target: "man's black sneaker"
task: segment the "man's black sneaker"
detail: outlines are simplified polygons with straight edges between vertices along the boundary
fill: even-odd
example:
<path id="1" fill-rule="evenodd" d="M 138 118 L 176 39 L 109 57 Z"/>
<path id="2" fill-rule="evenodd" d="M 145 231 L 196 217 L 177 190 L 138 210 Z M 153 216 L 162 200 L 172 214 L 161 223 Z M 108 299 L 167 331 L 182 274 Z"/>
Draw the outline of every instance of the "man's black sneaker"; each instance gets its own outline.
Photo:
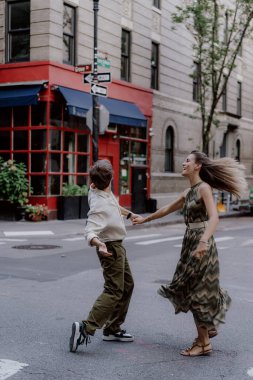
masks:
<path id="1" fill-rule="evenodd" d="M 104 329 L 103 336 L 103 340 L 106 341 L 113 341 L 128 342 L 132 342 L 134 341 L 134 337 L 130 334 L 126 333 L 126 330 L 122 330 L 118 332 L 114 333 L 108 332 L 105 330 Z"/>
<path id="2" fill-rule="evenodd" d="M 72 334 L 69 341 L 69 346 L 70 352 L 76 352 L 77 349 L 79 345 L 90 343 L 90 338 L 88 334 L 85 329 L 85 325 L 84 323 L 74 322 L 72 325 Z"/>

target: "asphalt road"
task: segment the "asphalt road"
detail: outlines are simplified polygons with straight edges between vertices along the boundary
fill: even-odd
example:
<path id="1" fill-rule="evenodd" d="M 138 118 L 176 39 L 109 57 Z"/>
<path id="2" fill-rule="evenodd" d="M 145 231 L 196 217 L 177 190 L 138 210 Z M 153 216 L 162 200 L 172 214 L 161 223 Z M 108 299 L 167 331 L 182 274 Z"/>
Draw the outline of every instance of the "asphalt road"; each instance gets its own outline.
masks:
<path id="1" fill-rule="evenodd" d="M 102 289 L 103 283 L 102 274 L 94 249 L 88 247 L 82 236 L 41 236 L 27 237 L 21 236 L 0 238 L 0 342 L 0 380 L 49 380 L 53 379 L 70 380 L 140 380 L 175 380 L 217 380 L 248 380 L 253 378 L 253 326 L 252 322 L 253 308 L 253 217 L 222 219 L 216 235 L 220 258 L 221 274 L 221 285 L 228 290 L 233 300 L 232 306 L 227 316 L 227 323 L 220 328 L 219 335 L 213 339 L 213 352 L 209 357 L 186 358 L 179 355 L 180 350 L 190 345 L 195 336 L 194 325 L 190 313 L 175 315 L 171 304 L 156 294 L 157 288 L 172 277 L 180 252 L 180 245 L 184 230 L 184 224 L 179 224 L 131 230 L 125 243 L 135 282 L 135 289 L 125 326 L 127 330 L 135 335 L 135 341 L 130 343 L 102 342 L 102 332 L 98 331 L 88 346 L 81 346 L 75 354 L 68 352 L 68 342 L 73 321 L 85 318 L 95 299 Z M 41 249 L 19 249 L 28 246 Z"/>

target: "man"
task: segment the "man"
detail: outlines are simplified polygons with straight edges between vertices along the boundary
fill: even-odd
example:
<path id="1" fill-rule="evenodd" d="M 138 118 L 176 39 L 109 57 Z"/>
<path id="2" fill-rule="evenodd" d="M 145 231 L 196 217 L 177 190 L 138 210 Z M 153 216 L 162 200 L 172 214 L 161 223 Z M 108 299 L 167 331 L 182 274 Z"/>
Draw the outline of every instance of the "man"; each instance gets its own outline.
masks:
<path id="1" fill-rule="evenodd" d="M 103 334 L 103 340 L 108 341 L 113 341 L 132 342 L 135 338 L 120 327 L 125 320 L 134 286 L 132 275 L 126 256 L 126 252 L 122 242 L 126 235 L 126 231 L 122 215 L 132 219 L 137 216 L 119 205 L 115 197 L 111 191 L 111 184 L 113 173 L 112 167 L 109 161 L 105 160 L 98 160 L 90 169 L 89 173 L 91 182 L 89 193 L 89 203 L 90 209 L 85 230 L 86 238 L 90 246 L 95 246 L 103 271 L 104 280 L 105 280 L 103 293 L 97 298 L 87 318 L 81 322 L 74 322 L 72 326 L 72 332 L 69 345 L 71 352 L 75 352 L 80 344 L 90 342 L 90 336 L 94 335 L 96 330 L 104 327 Z"/>

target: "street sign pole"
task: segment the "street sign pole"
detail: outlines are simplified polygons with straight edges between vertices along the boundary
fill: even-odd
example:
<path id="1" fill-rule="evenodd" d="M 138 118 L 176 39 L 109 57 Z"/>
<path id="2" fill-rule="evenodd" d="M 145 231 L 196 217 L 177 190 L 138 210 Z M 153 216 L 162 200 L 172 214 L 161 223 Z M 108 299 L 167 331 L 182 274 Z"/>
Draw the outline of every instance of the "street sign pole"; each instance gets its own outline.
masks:
<path id="1" fill-rule="evenodd" d="M 92 146 L 92 151 L 93 163 L 97 161 L 99 156 L 98 151 L 99 143 L 98 139 L 99 135 L 99 98 L 95 93 L 93 96 L 92 94 L 93 103 L 92 101 L 93 113 L 93 123 Z M 98 16 L 99 4 L 99 0 L 93 0 L 94 22 L 94 45 L 93 72 L 94 77 L 93 78 L 93 82 L 98 84 L 97 56 L 98 58 L 97 37 L 98 21 L 97 23 Z"/>

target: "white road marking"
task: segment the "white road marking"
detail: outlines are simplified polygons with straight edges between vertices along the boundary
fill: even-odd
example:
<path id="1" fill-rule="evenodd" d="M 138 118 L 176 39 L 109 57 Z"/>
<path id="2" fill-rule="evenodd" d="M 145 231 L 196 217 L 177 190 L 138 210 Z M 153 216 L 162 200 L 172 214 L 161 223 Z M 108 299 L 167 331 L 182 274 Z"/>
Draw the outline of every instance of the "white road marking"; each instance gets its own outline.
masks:
<path id="1" fill-rule="evenodd" d="M 27 241 L 27 239 L 15 239 L 2 238 L 1 237 L 0 242 L 2 241 L 7 242 L 20 242 Z"/>
<path id="2" fill-rule="evenodd" d="M 249 240 L 248 240 L 243 243 L 242 244 L 243 247 L 251 245 L 253 245 L 253 240 L 251 239 Z"/>
<path id="3" fill-rule="evenodd" d="M 253 377 L 253 367 L 251 367 L 247 372 L 247 374 L 251 377 Z"/>
<path id="4" fill-rule="evenodd" d="M 4 359 L 0 359 L 0 380 L 4 380 L 14 375 L 25 367 L 29 366 L 28 365 L 28 364 L 10 360 Z"/>
<path id="5" fill-rule="evenodd" d="M 145 238 L 156 237 L 163 235 L 161 234 L 150 234 L 146 235 L 142 235 L 134 236 L 127 237 L 123 240 L 125 241 L 128 240 L 132 240 Z"/>
<path id="6" fill-rule="evenodd" d="M 231 247 L 225 246 L 218 246 L 220 245 L 217 246 L 218 250 L 230 249 L 229 248 Z"/>
<path id="7" fill-rule="evenodd" d="M 176 237 L 171 237 L 158 239 L 150 240 L 146 240 L 142 242 L 138 242 L 134 244 L 141 245 L 146 245 L 158 243 L 162 242 L 179 240 L 183 239 L 183 236 L 174 236 Z M 235 239 L 234 237 L 227 236 L 223 237 L 215 238 L 215 241 L 218 242 L 226 241 L 230 240 Z M 174 245 L 174 247 L 181 247 L 181 245 Z M 229 247 L 225 247 L 223 249 L 227 248 Z M 151 235 L 147 236 L 150 237 Z M 141 238 L 140 236 L 139 238 Z"/>
<path id="8" fill-rule="evenodd" d="M 141 242 L 134 243 L 136 244 L 139 245 L 149 245 L 158 243 L 162 242 L 171 241 L 179 240 L 183 239 L 183 236 L 174 236 L 176 237 L 171 237 L 159 239 L 150 240 Z"/>
<path id="9" fill-rule="evenodd" d="M 4 235 L 8 237 L 15 236 L 42 236 L 53 235 L 55 234 L 51 231 L 13 231 L 11 232 L 4 232 Z"/>
<path id="10" fill-rule="evenodd" d="M 178 248 L 182 248 L 182 244 L 177 244 L 172 247 Z"/>
<path id="11" fill-rule="evenodd" d="M 234 237 L 226 236 L 224 237 L 215 238 L 215 242 L 218 242 L 231 240 L 236 239 Z"/>
<path id="12" fill-rule="evenodd" d="M 64 241 L 76 241 L 85 240 L 85 237 L 73 237 L 75 238 L 71 238 L 61 239 Z"/>
<path id="13" fill-rule="evenodd" d="M 0 242 L 0 245 L 5 245 L 7 243 L 3 242 Z"/>

